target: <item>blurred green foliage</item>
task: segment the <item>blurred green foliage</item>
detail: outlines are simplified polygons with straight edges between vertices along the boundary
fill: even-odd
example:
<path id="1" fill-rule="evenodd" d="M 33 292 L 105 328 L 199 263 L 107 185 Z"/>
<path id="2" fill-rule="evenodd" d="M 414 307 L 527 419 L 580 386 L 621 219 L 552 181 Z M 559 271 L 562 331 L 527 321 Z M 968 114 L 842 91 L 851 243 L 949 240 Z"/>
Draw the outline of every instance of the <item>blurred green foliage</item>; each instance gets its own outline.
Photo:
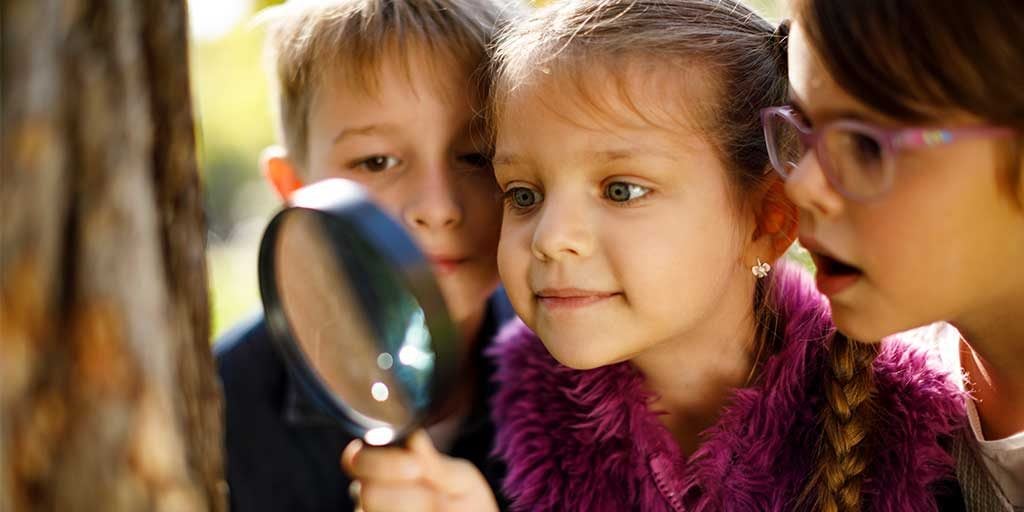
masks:
<path id="1" fill-rule="evenodd" d="M 766 18 L 774 23 L 781 21 L 784 17 L 787 0 L 740 0 Z"/>
<path id="2" fill-rule="evenodd" d="M 219 239 L 229 238 L 233 228 L 242 218 L 260 213 L 258 204 L 255 211 L 250 211 L 251 205 L 242 203 L 245 186 L 260 179 L 257 163 L 260 150 L 274 141 L 267 82 L 261 63 L 263 30 L 242 24 L 226 36 L 215 41 L 199 42 L 193 45 L 193 78 L 198 116 L 199 141 L 209 227 Z"/>
<path id="3" fill-rule="evenodd" d="M 260 230 L 277 205 L 277 201 L 261 177 L 257 162 L 261 150 L 275 140 L 267 80 L 262 63 L 263 29 L 250 24 L 247 16 L 224 36 L 213 40 L 193 40 L 191 47 L 191 70 L 196 114 L 199 155 L 209 233 L 208 261 L 210 270 L 213 334 L 217 335 L 225 329 L 259 307 L 256 261 Z"/>

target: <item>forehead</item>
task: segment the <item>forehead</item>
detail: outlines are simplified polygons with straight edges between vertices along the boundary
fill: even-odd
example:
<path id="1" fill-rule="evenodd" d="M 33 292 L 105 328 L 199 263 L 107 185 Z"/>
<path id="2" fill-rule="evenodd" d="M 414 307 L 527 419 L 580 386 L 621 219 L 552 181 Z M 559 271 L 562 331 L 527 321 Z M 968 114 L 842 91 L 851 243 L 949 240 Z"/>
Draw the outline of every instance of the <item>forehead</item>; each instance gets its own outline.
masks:
<path id="1" fill-rule="evenodd" d="M 420 128 L 429 121 L 435 131 L 458 129 L 471 120 L 478 118 L 475 114 L 481 110 L 481 93 L 471 80 L 471 72 L 448 57 L 417 50 L 401 56 L 391 53 L 358 76 L 353 76 L 351 70 L 340 68 L 326 74 L 311 100 L 308 118 L 311 139 L 321 135 L 323 131 L 334 132 L 341 126 L 354 126 L 380 122 Z"/>
<path id="2" fill-rule="evenodd" d="M 828 121 L 840 118 L 870 118 L 881 121 L 887 118 L 860 102 L 838 85 L 817 53 L 813 48 L 802 24 L 795 20 L 790 31 L 788 50 L 788 68 L 790 91 L 790 101 L 794 103 L 807 115 L 818 121 Z"/>
<path id="3" fill-rule="evenodd" d="M 580 175 L 567 170 L 604 169 L 608 166 L 627 167 L 632 171 L 646 176 L 691 167 L 717 171 L 721 165 L 711 141 L 684 101 L 674 101 L 665 93 L 668 89 L 678 92 L 687 88 L 671 73 L 635 75 L 622 87 L 606 75 L 589 71 L 574 81 L 553 72 L 544 79 L 519 88 L 508 99 L 496 127 L 495 170 L 501 180 L 525 172 L 568 179 Z M 679 94 L 700 104 L 697 96 Z"/>
<path id="4" fill-rule="evenodd" d="M 371 102 L 386 104 L 394 102 L 428 100 L 440 102 L 453 107 L 461 107 L 480 98 L 478 88 L 473 86 L 474 63 L 467 63 L 448 52 L 436 49 L 427 44 L 407 43 L 403 45 L 392 44 L 380 52 L 377 58 L 363 63 L 345 61 L 335 62 L 326 68 L 315 85 L 310 104 L 315 107 L 317 103 L 349 99 L 354 103 Z"/>
<path id="5" fill-rule="evenodd" d="M 716 103 L 716 86 L 701 66 L 692 63 L 687 68 L 667 66 L 662 61 L 659 68 L 640 58 L 619 63 L 582 66 L 546 67 L 519 79 L 516 87 L 500 86 L 496 108 L 496 126 L 499 139 L 514 132 L 534 130 L 538 117 L 546 117 L 586 131 L 612 134 L 625 130 L 661 130 L 683 135 L 702 134 L 709 105 Z"/>

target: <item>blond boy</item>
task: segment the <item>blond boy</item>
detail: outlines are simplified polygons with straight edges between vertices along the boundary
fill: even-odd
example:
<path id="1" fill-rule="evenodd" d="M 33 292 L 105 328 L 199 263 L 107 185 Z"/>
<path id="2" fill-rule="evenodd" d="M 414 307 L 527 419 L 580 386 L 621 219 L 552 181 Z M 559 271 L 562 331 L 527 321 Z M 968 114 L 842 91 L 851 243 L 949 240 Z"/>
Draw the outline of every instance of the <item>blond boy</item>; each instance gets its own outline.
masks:
<path id="1" fill-rule="evenodd" d="M 350 178 L 363 184 L 377 202 L 410 232 L 430 260 L 452 315 L 471 350 L 459 397 L 451 415 L 430 431 L 434 443 L 445 452 L 474 461 L 496 490 L 501 471 L 487 460 L 493 434 L 487 403 L 490 371 L 479 352 L 510 312 L 503 295 L 495 292 L 498 282 L 495 257 L 501 214 L 499 193 L 490 170 L 488 137 L 481 116 L 486 87 L 486 50 L 503 10 L 490 0 L 336 0 L 325 2 L 290 2 L 261 14 L 268 26 L 268 54 L 272 63 L 281 145 L 268 148 L 260 159 L 263 172 L 283 201 L 301 185 L 332 177 Z M 352 510 L 347 477 L 340 471 L 339 456 L 351 437 L 311 406 L 287 373 L 260 318 L 235 329 L 216 345 L 218 367 L 225 388 L 227 472 L 233 510 Z"/>

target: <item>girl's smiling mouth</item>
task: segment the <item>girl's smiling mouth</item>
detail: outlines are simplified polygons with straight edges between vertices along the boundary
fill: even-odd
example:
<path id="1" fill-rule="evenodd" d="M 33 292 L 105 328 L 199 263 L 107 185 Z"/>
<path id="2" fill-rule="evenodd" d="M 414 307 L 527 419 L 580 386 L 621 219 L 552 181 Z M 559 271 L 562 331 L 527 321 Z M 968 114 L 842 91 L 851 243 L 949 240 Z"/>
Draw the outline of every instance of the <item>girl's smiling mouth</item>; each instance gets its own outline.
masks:
<path id="1" fill-rule="evenodd" d="M 621 295 L 621 292 L 607 292 L 581 289 L 577 288 L 546 288 L 534 293 L 538 302 L 547 309 L 552 310 L 568 310 L 582 308 L 604 302 L 617 296 Z"/>

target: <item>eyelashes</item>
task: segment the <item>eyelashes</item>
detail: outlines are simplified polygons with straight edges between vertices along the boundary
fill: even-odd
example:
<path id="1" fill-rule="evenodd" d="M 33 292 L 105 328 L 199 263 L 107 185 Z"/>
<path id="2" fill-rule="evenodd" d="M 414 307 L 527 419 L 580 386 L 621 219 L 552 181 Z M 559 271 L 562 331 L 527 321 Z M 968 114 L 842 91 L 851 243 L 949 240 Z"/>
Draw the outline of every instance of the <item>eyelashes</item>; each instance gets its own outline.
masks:
<path id="1" fill-rule="evenodd" d="M 347 167 L 354 170 L 362 170 L 373 174 L 382 173 L 403 164 L 403 160 L 395 156 L 383 154 L 379 154 L 357 159 L 349 163 Z M 461 154 L 455 157 L 458 166 L 463 167 L 467 167 L 473 170 L 489 170 L 491 167 L 491 161 L 490 157 L 483 153 L 471 153 Z"/>
<path id="2" fill-rule="evenodd" d="M 614 202 L 622 204 L 630 204 L 646 196 L 651 192 L 651 189 L 638 184 L 622 181 L 615 181 L 606 185 L 604 192 L 605 197 Z"/>
<path id="3" fill-rule="evenodd" d="M 508 210 L 519 213 L 526 213 L 538 204 L 543 200 L 543 196 L 540 192 L 527 187 L 519 186 L 511 187 L 502 194 L 503 203 Z"/>
<path id="4" fill-rule="evenodd" d="M 375 174 L 386 171 L 399 165 L 403 162 L 396 157 L 388 155 L 373 155 L 368 157 L 354 161 L 348 166 L 353 169 L 360 169 Z"/>
<path id="5" fill-rule="evenodd" d="M 629 206 L 646 199 L 653 189 L 634 183 L 620 180 L 607 183 L 602 189 L 602 197 L 617 206 Z M 503 193 L 502 198 L 507 209 L 520 213 L 526 213 L 537 207 L 544 199 L 544 195 L 539 191 L 527 186 L 518 185 L 510 187 Z"/>

